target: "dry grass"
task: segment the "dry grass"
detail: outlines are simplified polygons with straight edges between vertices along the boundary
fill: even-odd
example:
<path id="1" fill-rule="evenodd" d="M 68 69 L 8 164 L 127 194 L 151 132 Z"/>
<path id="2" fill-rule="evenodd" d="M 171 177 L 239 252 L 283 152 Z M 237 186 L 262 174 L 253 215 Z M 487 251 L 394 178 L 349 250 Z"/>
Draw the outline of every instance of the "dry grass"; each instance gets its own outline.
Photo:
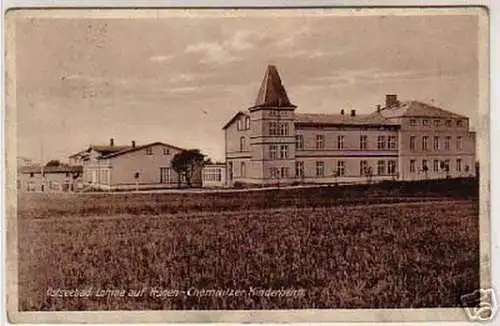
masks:
<path id="1" fill-rule="evenodd" d="M 363 199 L 367 205 L 345 205 L 326 196 L 316 196 L 317 205 L 311 203 L 312 196 L 275 198 L 255 210 L 245 206 L 237 199 L 209 196 L 197 202 L 187 202 L 183 196 L 173 195 L 103 195 L 96 196 L 85 195 L 61 197 L 34 195 L 21 197 L 19 223 L 19 305 L 21 310 L 170 309 L 274 309 L 297 308 L 365 308 L 453 307 L 460 305 L 459 296 L 479 287 L 479 248 L 477 199 L 394 204 L 372 205 L 380 199 Z M 154 298 L 150 296 L 111 298 L 58 298 L 45 296 L 47 288 L 82 289 L 90 286 L 103 289 L 138 289 L 154 287 L 183 290 L 193 287 L 200 289 L 228 288 L 247 289 L 251 287 L 272 288 L 304 288 L 305 296 L 281 297 L 250 296 L 234 297 L 198 297 L 183 295 L 167 298 Z M 219 213 L 217 207 L 231 207 Z"/>

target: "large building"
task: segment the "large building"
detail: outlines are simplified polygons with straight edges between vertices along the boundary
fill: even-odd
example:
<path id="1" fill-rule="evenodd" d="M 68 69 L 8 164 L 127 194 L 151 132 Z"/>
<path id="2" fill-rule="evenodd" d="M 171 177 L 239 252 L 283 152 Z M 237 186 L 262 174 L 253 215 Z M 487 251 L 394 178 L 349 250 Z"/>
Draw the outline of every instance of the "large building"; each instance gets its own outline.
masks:
<path id="1" fill-rule="evenodd" d="M 83 183 L 89 187 L 108 190 L 146 188 L 162 188 L 177 187 L 179 183 L 179 179 L 171 164 L 174 155 L 184 150 L 181 148 L 160 142 L 156 142 L 138 146 L 133 140 L 129 146 L 118 146 L 114 144 L 114 140 L 110 139 L 109 145 L 92 145 L 80 152 L 69 157 L 72 164 L 78 164 L 83 166 Z M 201 169 L 193 173 L 192 186 L 201 186 Z M 181 178 L 181 184 L 185 181 Z"/>
<path id="2" fill-rule="evenodd" d="M 225 135 L 226 177 L 229 184 L 235 183 L 268 184 L 301 182 L 306 183 L 361 183 L 385 180 L 410 180 L 467 177 L 475 175 L 475 133 L 469 130 L 469 118 L 428 104 L 417 101 L 400 102 L 396 95 L 386 95 L 386 103 L 369 114 L 359 114 L 354 110 L 341 110 L 335 114 L 322 114 L 300 113 L 290 100 L 275 66 L 270 65 L 267 69 L 254 105 L 245 111 L 237 112 L 223 128 Z"/>

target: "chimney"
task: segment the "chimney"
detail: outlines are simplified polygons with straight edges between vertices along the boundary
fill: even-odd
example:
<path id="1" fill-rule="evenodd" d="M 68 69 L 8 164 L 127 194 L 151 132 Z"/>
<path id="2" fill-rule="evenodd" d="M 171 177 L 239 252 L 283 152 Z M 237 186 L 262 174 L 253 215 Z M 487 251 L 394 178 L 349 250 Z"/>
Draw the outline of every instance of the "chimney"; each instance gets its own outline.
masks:
<path id="1" fill-rule="evenodd" d="M 111 147 L 114 146 L 114 138 L 110 138 L 109 143 L 109 144 Z"/>
<path id="2" fill-rule="evenodd" d="M 377 105 L 377 112 L 380 112 L 381 110 L 381 105 L 379 105 L 381 104 Z"/>
<path id="3" fill-rule="evenodd" d="M 136 147 L 136 143 L 135 140 L 132 140 L 131 142 L 132 148 L 135 148 Z"/>
<path id="4" fill-rule="evenodd" d="M 351 110 L 351 115 L 353 118 L 356 114 L 356 110 Z"/>
<path id="5" fill-rule="evenodd" d="M 344 109 L 341 109 L 340 113 L 342 114 L 340 115 L 344 115 L 345 112 Z"/>
<path id="6" fill-rule="evenodd" d="M 390 107 L 398 105 L 399 103 L 398 99 L 396 94 L 387 94 L 386 97 L 386 107 Z"/>

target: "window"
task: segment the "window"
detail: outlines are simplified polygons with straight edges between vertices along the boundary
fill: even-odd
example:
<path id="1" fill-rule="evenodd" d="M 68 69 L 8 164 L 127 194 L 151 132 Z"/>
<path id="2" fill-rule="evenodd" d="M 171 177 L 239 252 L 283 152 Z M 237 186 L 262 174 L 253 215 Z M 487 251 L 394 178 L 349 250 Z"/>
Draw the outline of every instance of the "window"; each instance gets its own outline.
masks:
<path id="1" fill-rule="evenodd" d="M 222 175 L 221 168 L 205 168 L 203 172 L 203 177 L 204 181 L 221 181 L 222 177 Z M 168 169 L 166 168 L 161 168 L 164 169 Z"/>
<path id="2" fill-rule="evenodd" d="M 241 177 L 246 177 L 246 167 L 245 162 L 241 162 L 240 167 L 240 173 Z"/>
<path id="3" fill-rule="evenodd" d="M 288 145 L 280 145 L 280 159 L 287 159 L 288 155 Z"/>
<path id="4" fill-rule="evenodd" d="M 430 120 L 426 119 L 423 119 L 422 121 L 422 125 L 425 126 L 430 126 Z"/>
<path id="5" fill-rule="evenodd" d="M 440 137 L 438 136 L 434 136 L 433 139 L 433 148 L 435 151 L 439 151 L 440 149 Z"/>
<path id="6" fill-rule="evenodd" d="M 296 149 L 303 149 L 304 147 L 304 139 L 303 135 L 296 135 Z"/>
<path id="7" fill-rule="evenodd" d="M 410 149 L 411 151 L 415 151 L 416 145 L 416 136 L 410 136 Z"/>
<path id="8" fill-rule="evenodd" d="M 389 160 L 388 163 L 388 168 L 387 173 L 391 175 L 395 175 L 396 173 L 396 161 L 394 160 Z"/>
<path id="9" fill-rule="evenodd" d="M 433 121 L 434 127 L 439 127 L 441 122 L 441 121 L 436 119 L 436 120 Z"/>
<path id="10" fill-rule="evenodd" d="M 335 175 L 340 176 L 344 176 L 345 174 L 345 162 L 343 161 L 337 161 L 337 174 Z"/>
<path id="11" fill-rule="evenodd" d="M 271 167 L 270 170 L 270 176 L 272 179 L 276 179 L 279 178 L 279 169 L 276 167 Z"/>
<path id="12" fill-rule="evenodd" d="M 280 177 L 283 178 L 288 178 L 288 168 L 286 167 L 281 167 L 280 172 L 281 172 Z"/>
<path id="13" fill-rule="evenodd" d="M 316 135 L 316 149 L 324 149 L 325 145 L 325 142 L 324 135 Z"/>
<path id="14" fill-rule="evenodd" d="M 238 119 L 237 124 L 237 130 L 242 130 L 243 128 L 243 123 L 242 119 Z"/>
<path id="15" fill-rule="evenodd" d="M 423 136 L 422 139 L 422 150 L 424 151 L 428 151 L 428 138 L 430 137 L 426 136 Z"/>
<path id="16" fill-rule="evenodd" d="M 283 123 L 279 124 L 279 135 L 282 136 L 287 136 L 288 134 L 288 124 L 286 123 Z"/>
<path id="17" fill-rule="evenodd" d="M 269 113 L 270 116 L 279 116 L 279 111 L 277 110 L 270 110 Z"/>
<path id="18" fill-rule="evenodd" d="M 449 165 L 450 161 L 448 160 L 444 160 L 443 162 L 442 160 L 441 166 L 442 170 L 447 171 L 445 172 L 449 172 L 450 168 Z"/>
<path id="19" fill-rule="evenodd" d="M 462 151 L 463 149 L 463 140 L 462 136 L 458 136 L 456 142 L 457 151 Z"/>
<path id="20" fill-rule="evenodd" d="M 163 150 L 163 154 L 166 155 L 170 155 L 170 149 L 169 148 L 165 148 L 164 146 Z"/>
<path id="21" fill-rule="evenodd" d="M 30 174 L 31 179 L 32 178 L 34 177 L 34 173 L 32 171 Z"/>
<path id="22" fill-rule="evenodd" d="M 35 191 L 35 189 L 36 187 L 34 182 L 32 181 L 28 181 L 27 184 L 27 191 Z"/>
<path id="23" fill-rule="evenodd" d="M 153 155 L 152 148 L 153 147 L 149 147 L 144 151 L 146 151 L 146 155 Z"/>
<path id="24" fill-rule="evenodd" d="M 360 138 L 360 149 L 367 149 L 367 136 L 365 135 L 361 135 Z"/>
<path id="25" fill-rule="evenodd" d="M 439 162 L 438 160 L 434 160 L 433 163 L 433 170 L 434 172 L 438 172 L 439 170 Z"/>
<path id="26" fill-rule="evenodd" d="M 316 164 L 316 176 L 319 177 L 324 177 L 324 162 L 322 161 L 317 161 Z"/>
<path id="27" fill-rule="evenodd" d="M 415 119 L 410 119 L 410 124 L 409 122 L 410 126 L 416 126 L 417 124 L 417 120 Z"/>
<path id="28" fill-rule="evenodd" d="M 377 139 L 377 148 L 380 150 L 385 149 L 385 136 L 378 136 Z"/>
<path id="29" fill-rule="evenodd" d="M 244 136 L 241 136 L 240 139 L 240 152 L 244 152 L 246 149 L 246 140 Z"/>
<path id="30" fill-rule="evenodd" d="M 456 170 L 457 172 L 461 172 L 462 170 L 462 160 L 460 159 L 456 159 Z"/>
<path id="31" fill-rule="evenodd" d="M 386 168 L 385 165 L 385 161 L 381 160 L 377 161 L 377 175 L 384 175 L 386 173 L 385 168 Z"/>
<path id="32" fill-rule="evenodd" d="M 277 145 L 269 145 L 269 158 L 273 160 L 277 159 Z"/>
<path id="33" fill-rule="evenodd" d="M 302 161 L 296 161 L 295 166 L 296 172 L 296 176 L 300 178 L 303 178 L 304 176 L 304 162 Z"/>
<path id="34" fill-rule="evenodd" d="M 366 175 L 368 175 L 368 162 L 365 160 L 361 160 L 360 163 L 360 174 L 361 176 Z"/>
<path id="35" fill-rule="evenodd" d="M 342 150 L 344 147 L 344 138 L 346 138 L 342 135 L 338 135 L 340 136 L 337 136 L 337 148 L 338 150 Z"/>
<path id="36" fill-rule="evenodd" d="M 269 134 L 270 136 L 274 136 L 278 134 L 278 123 L 276 122 L 269 122 L 269 126 L 268 124 L 269 130 Z"/>
<path id="37" fill-rule="evenodd" d="M 445 137 L 444 148 L 447 152 L 448 151 L 450 150 L 451 136 L 447 136 Z"/>
<path id="38" fill-rule="evenodd" d="M 396 149 L 396 136 L 388 136 L 387 143 L 388 150 L 389 149 Z"/>
<path id="39" fill-rule="evenodd" d="M 410 172 L 414 173 L 416 170 L 416 161 L 414 160 L 410 160 Z"/>
<path id="40" fill-rule="evenodd" d="M 446 120 L 445 123 L 446 128 L 447 127 L 451 127 L 452 125 L 452 120 Z"/>
<path id="41" fill-rule="evenodd" d="M 464 121 L 462 120 L 457 120 L 456 123 L 457 127 L 463 127 L 464 125 Z"/>
<path id="42" fill-rule="evenodd" d="M 245 128 L 246 130 L 250 129 L 250 117 L 245 117 Z"/>
<path id="43" fill-rule="evenodd" d="M 422 171 L 427 172 L 428 170 L 428 165 L 427 160 L 422 160 Z"/>

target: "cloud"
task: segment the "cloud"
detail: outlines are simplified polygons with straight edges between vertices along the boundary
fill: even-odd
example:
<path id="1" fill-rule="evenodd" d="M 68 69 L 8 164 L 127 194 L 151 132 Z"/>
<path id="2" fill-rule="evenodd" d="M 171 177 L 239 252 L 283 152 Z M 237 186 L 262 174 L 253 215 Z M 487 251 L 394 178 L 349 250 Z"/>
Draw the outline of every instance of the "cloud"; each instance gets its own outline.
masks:
<path id="1" fill-rule="evenodd" d="M 174 55 L 157 55 L 159 56 L 154 56 L 150 58 L 150 61 L 161 63 L 162 62 L 166 62 L 171 61 L 174 57 Z"/>
<path id="2" fill-rule="evenodd" d="M 188 46 L 185 51 L 187 53 L 197 53 L 202 55 L 200 61 L 201 63 L 216 64 L 223 64 L 231 62 L 240 61 L 239 52 L 246 51 L 252 49 L 255 45 L 249 40 L 257 34 L 252 31 L 244 31 L 239 31 L 232 35 L 228 39 L 221 42 L 202 42 Z"/>
<path id="3" fill-rule="evenodd" d="M 340 87 L 357 84 L 367 84 L 386 83 L 397 82 L 420 81 L 439 79 L 452 79 L 457 77 L 451 74 L 445 74 L 438 71 L 418 71 L 414 70 L 402 71 L 384 71 L 374 68 L 368 68 L 370 69 L 354 70 L 344 70 L 338 71 L 331 75 L 318 77 L 310 79 L 306 85 L 302 88 Z"/>
<path id="4" fill-rule="evenodd" d="M 292 46 L 311 31 L 311 27 L 304 26 L 299 29 L 293 30 L 287 30 L 287 34 L 275 43 L 276 46 L 281 47 L 288 47 Z"/>

